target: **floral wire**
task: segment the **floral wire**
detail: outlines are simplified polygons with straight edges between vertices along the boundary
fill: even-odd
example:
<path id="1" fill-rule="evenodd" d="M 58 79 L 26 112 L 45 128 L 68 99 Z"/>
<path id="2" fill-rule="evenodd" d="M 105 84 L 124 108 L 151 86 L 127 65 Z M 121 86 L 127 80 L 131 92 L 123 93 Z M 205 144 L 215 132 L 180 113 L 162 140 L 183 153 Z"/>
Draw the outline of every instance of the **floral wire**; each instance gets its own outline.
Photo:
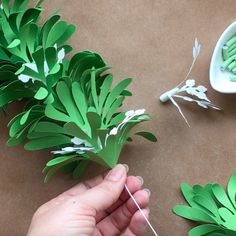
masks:
<path id="1" fill-rule="evenodd" d="M 133 196 L 126 184 L 125 183 L 125 188 L 128 193 L 135 204 L 142 215 L 150 228 L 154 234 L 156 236 L 158 236 L 157 232 L 152 225 L 146 216 L 141 208 L 138 203 Z"/>

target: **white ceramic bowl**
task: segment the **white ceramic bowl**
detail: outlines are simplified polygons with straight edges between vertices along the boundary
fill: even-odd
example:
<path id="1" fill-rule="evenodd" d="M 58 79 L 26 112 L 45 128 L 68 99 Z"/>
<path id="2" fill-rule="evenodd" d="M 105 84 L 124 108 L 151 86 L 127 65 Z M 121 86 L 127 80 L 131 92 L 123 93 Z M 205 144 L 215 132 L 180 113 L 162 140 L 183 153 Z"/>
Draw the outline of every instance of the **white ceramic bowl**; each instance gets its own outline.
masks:
<path id="1" fill-rule="evenodd" d="M 210 78 L 210 83 L 213 89 L 214 89 L 219 92 L 224 93 L 233 94 L 231 93 L 236 93 L 236 82 L 232 82 L 229 78 L 232 73 L 226 71 L 222 71 L 220 68 L 223 61 L 222 54 L 222 48 L 225 43 L 236 34 L 236 21 L 229 25 L 220 37 L 215 47 L 212 57 L 210 65 L 210 70 L 209 74 Z"/>

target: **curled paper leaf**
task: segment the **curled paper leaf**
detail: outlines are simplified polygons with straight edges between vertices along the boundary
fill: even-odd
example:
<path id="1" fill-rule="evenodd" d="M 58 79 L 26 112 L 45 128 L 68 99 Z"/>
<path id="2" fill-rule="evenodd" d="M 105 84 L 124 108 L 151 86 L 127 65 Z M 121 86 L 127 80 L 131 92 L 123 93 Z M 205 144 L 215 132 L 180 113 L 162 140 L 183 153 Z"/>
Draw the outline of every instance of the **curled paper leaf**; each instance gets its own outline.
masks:
<path id="1" fill-rule="evenodd" d="M 236 218 L 236 172 L 234 172 L 230 179 L 228 183 L 227 190 L 227 194 L 224 189 L 218 184 L 208 184 L 203 187 L 199 185 L 195 185 L 192 187 L 186 184 L 182 184 L 181 187 L 182 193 L 189 205 L 190 206 L 184 206 L 182 205 L 173 207 L 173 212 L 179 216 L 194 221 L 200 222 L 203 224 L 196 227 L 189 231 L 188 235 L 191 236 L 216 235 L 220 235 L 231 236 L 236 235 L 236 228 L 235 224 Z"/>

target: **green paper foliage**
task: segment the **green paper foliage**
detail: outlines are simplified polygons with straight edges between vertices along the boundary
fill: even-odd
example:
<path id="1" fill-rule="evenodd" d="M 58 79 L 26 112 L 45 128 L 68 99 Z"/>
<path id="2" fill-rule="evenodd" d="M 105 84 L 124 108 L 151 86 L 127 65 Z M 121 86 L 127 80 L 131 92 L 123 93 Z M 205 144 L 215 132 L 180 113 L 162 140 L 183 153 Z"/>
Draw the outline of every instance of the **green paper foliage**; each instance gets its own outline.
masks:
<path id="1" fill-rule="evenodd" d="M 40 6 L 43 1 L 39 1 L 34 7 L 28 8 L 29 0 L 14 0 L 11 4 L 9 0 L 3 0 L 0 10 L 0 60 L 1 66 L 0 70 L 5 73 L 1 73 L 0 88 L 9 84 L 16 80 L 20 80 L 26 84 L 19 84 L 19 90 L 23 87 L 26 91 L 30 86 L 30 95 L 26 92 L 19 93 L 17 96 L 9 92 L 7 103 L 31 96 L 41 101 L 51 93 L 52 88 L 61 77 L 66 69 L 66 61 L 62 62 L 63 57 L 73 49 L 70 46 L 65 44 L 65 43 L 75 31 L 75 26 L 67 23 L 61 20 L 59 15 L 54 15 L 47 20 L 42 26 L 37 25 L 44 8 Z M 0 101 L 0 107 L 4 108 L 5 104 Z M 15 70 L 9 69 L 9 65 L 13 65 Z M 31 84 L 35 81 L 39 82 L 35 85 Z M 44 96 L 41 95 L 44 88 Z M 17 76 L 12 76 L 13 72 Z"/>
<path id="2" fill-rule="evenodd" d="M 224 235 L 231 236 L 236 235 L 236 198 L 236 172 L 234 172 L 229 181 L 227 187 L 227 193 L 223 187 L 216 183 L 208 184 L 203 187 L 199 185 L 195 185 L 191 188 L 188 184 L 181 184 L 181 190 L 185 199 L 189 205 L 189 206 L 180 205 L 173 208 L 173 212 L 179 216 L 194 221 L 203 223 L 189 231 L 188 235 L 191 236 L 216 235 Z"/>
<path id="3" fill-rule="evenodd" d="M 29 142 L 25 146 L 25 150 L 37 150 L 41 149 L 52 148 L 56 158 L 48 162 L 45 172 L 47 181 L 51 173 L 68 165 L 74 164 L 73 176 L 79 176 L 78 172 L 84 170 L 89 160 L 108 167 L 114 167 L 118 160 L 119 156 L 124 144 L 130 136 L 130 130 L 139 123 L 148 120 L 150 116 L 143 114 L 135 114 L 121 126 L 122 121 L 126 118 L 127 114 L 118 110 L 122 105 L 125 98 L 124 92 L 131 81 L 131 78 L 124 79 L 111 89 L 113 79 L 111 74 L 100 75 L 105 71 L 92 68 L 89 72 L 90 78 L 85 81 L 81 79 L 77 81 L 60 81 L 55 88 L 55 92 L 57 96 L 52 104 L 47 104 L 45 111 L 46 116 L 50 122 L 39 122 L 34 129 L 34 131 L 28 135 Z M 151 134 L 142 132 L 138 134 L 152 141 L 156 141 L 155 137 Z M 117 132 L 112 136 L 111 130 L 117 128 Z M 80 144 L 72 143 L 75 137 Z"/>
<path id="4" fill-rule="evenodd" d="M 80 177 L 84 172 L 90 161 L 92 161 L 110 168 L 115 166 L 126 141 L 131 141 L 131 130 L 139 123 L 149 120 L 149 116 L 145 114 L 143 109 L 125 112 L 119 111 L 126 97 L 133 95 L 126 89 L 132 80 L 128 78 L 124 79 L 113 87 L 113 76 L 108 70 L 110 69 L 99 54 L 91 51 L 80 51 L 66 61 L 65 57 L 73 48 L 65 43 L 71 37 L 75 30 L 75 26 L 61 20 L 59 14 L 54 14 L 40 26 L 38 23 L 43 10 L 41 6 L 42 0 L 38 1 L 34 7 L 28 8 L 29 0 L 3 0 L 0 9 L 0 106 L 6 114 L 8 103 L 25 99 L 27 100 L 24 111 L 14 117 L 8 124 L 10 137 L 7 143 L 8 146 L 14 146 L 23 143 L 27 151 L 50 149 L 54 156 L 47 164 L 44 170 L 46 182 L 53 174 L 60 170 L 72 173 L 74 178 Z M 152 134 L 145 131 L 135 133 L 155 143 L 156 137 Z"/>

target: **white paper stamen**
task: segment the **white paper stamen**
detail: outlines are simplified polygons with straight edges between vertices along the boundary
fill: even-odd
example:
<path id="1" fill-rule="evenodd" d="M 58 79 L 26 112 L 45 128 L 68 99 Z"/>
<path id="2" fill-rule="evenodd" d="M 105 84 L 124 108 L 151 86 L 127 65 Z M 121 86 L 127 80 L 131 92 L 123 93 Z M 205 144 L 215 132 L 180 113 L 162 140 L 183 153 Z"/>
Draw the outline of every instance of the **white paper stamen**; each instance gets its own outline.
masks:
<path id="1" fill-rule="evenodd" d="M 24 83 L 27 83 L 31 79 L 33 83 L 35 80 L 39 80 L 37 78 L 33 78 L 30 76 L 24 74 L 20 74 L 18 77 L 18 79 Z M 63 47 L 59 52 L 58 50 L 57 59 L 57 64 L 58 64 L 62 63 L 65 56 L 65 50 Z M 37 65 L 33 62 L 31 63 L 25 63 L 21 66 L 23 66 L 27 67 L 31 69 L 37 73 L 38 73 Z M 47 77 L 50 71 L 46 60 L 44 62 L 44 73 L 45 77 Z M 55 43 L 54 47 L 57 49 L 57 45 Z"/>
<path id="2" fill-rule="evenodd" d="M 208 109 L 209 107 L 216 110 L 221 110 L 218 106 L 214 105 L 208 98 L 206 94 L 207 90 L 208 89 L 204 86 L 200 85 L 199 86 L 195 86 L 195 80 L 193 79 L 188 79 L 189 75 L 190 75 L 200 51 L 201 45 L 199 44 L 197 39 L 195 39 L 195 41 L 193 49 L 193 58 L 192 63 L 188 72 L 184 80 L 180 83 L 174 88 L 164 93 L 160 96 L 160 101 L 164 103 L 170 100 L 173 104 L 178 110 L 181 115 L 188 126 L 190 127 L 189 123 L 187 119 L 183 113 L 180 107 L 174 98 L 182 99 L 183 100 L 189 102 L 193 102 L 199 106 L 203 108 Z M 187 96 L 183 96 L 182 93 L 186 93 L 192 97 Z"/>

